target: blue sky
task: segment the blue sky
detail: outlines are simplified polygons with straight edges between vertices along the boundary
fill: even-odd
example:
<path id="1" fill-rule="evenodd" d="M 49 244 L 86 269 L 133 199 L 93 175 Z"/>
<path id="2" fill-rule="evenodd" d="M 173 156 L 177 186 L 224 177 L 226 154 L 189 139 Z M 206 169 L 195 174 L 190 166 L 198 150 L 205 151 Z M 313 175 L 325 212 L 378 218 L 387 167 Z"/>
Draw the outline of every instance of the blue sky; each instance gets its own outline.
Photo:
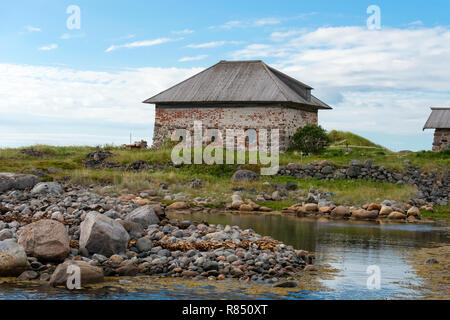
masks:
<path id="1" fill-rule="evenodd" d="M 416 150 L 431 148 L 432 131 L 421 131 L 431 106 L 450 105 L 450 36 L 449 22 L 450 2 L 444 1 L 158 1 L 1 1 L 0 6 L 0 125 L 0 146 L 19 146 L 40 143 L 59 144 L 120 144 L 128 142 L 130 131 L 135 139 L 152 140 L 154 107 L 143 105 L 141 101 L 221 60 L 260 59 L 314 87 L 314 94 L 335 108 L 331 111 L 320 111 L 319 121 L 325 128 L 353 131 L 395 150 L 405 149 Z M 369 5 L 377 5 L 381 11 L 381 30 L 368 30 L 366 24 L 369 14 L 365 11 Z M 80 29 L 69 30 L 65 24 L 70 15 L 66 11 L 71 4 L 80 7 Z"/>

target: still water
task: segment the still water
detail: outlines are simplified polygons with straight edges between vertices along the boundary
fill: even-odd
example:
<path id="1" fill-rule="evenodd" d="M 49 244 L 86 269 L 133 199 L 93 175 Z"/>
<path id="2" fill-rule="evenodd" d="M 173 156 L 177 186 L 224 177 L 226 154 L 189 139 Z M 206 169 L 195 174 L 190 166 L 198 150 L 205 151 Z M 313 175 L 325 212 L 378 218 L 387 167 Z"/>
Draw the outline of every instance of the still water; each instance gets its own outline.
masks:
<path id="1" fill-rule="evenodd" d="M 0 284 L 0 299 L 281 299 L 390 299 L 403 298 L 412 299 L 421 297 L 421 292 L 412 288 L 422 281 L 411 273 L 411 268 L 404 260 L 408 251 L 450 243 L 448 227 L 429 224 L 382 224 L 375 222 L 340 222 L 336 221 L 322 222 L 312 219 L 273 215 L 247 215 L 217 214 L 201 214 L 170 216 L 181 220 L 204 221 L 214 224 L 237 225 L 244 229 L 250 228 L 263 235 L 267 235 L 298 248 L 316 253 L 317 259 L 316 264 L 328 264 L 339 271 L 332 276 L 316 280 L 320 285 L 305 284 L 293 289 L 275 289 L 268 285 L 257 285 L 242 283 L 235 281 L 198 281 L 145 277 L 136 279 L 111 279 L 103 288 L 84 290 L 75 293 L 60 289 L 50 289 L 39 284 L 7 283 Z M 379 289 L 371 290 L 367 288 L 368 266 L 376 266 L 380 269 L 381 280 Z"/>

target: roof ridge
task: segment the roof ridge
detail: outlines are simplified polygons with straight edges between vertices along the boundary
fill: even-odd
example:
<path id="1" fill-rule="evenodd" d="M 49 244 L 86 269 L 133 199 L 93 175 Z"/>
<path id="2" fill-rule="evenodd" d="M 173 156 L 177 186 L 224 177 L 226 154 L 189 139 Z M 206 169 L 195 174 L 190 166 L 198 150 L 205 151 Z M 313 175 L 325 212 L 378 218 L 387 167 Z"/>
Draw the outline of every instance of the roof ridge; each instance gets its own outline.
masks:
<path id="1" fill-rule="evenodd" d="M 188 78 L 172 86 L 167 89 L 162 91 L 155 95 L 143 101 L 142 103 L 146 103 L 150 100 L 180 85 L 197 76 L 205 72 L 214 67 L 222 62 L 223 61 L 219 61 L 219 62 L 205 69 L 200 72 L 195 74 Z"/>
<path id="2" fill-rule="evenodd" d="M 289 99 L 284 91 L 280 86 L 278 82 L 274 79 L 275 75 L 269 70 L 267 65 L 263 62 L 261 61 L 262 66 L 263 64 L 264 69 L 269 75 L 271 79 L 275 84 L 278 88 L 285 99 L 287 101 L 289 101 Z"/>

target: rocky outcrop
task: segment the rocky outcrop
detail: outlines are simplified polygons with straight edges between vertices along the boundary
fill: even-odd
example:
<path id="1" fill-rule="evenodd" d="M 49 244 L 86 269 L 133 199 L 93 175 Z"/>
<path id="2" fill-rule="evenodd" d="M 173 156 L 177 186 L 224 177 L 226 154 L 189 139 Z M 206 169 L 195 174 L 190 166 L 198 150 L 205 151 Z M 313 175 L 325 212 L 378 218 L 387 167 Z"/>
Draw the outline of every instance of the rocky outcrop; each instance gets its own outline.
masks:
<path id="1" fill-rule="evenodd" d="M 89 263 L 82 261 L 77 261 L 69 260 L 57 266 L 56 270 L 54 272 L 51 277 L 49 282 L 51 286 L 66 286 L 68 278 L 70 275 L 68 272 L 68 267 L 72 265 L 78 267 L 80 271 L 80 284 L 83 285 L 95 283 L 99 283 L 104 281 L 104 273 L 102 268 L 90 265 Z"/>
<path id="2" fill-rule="evenodd" d="M 33 188 L 40 181 L 38 177 L 34 175 L 23 174 L 13 173 L 0 173 L 0 193 L 13 189 L 17 190 L 21 190 Z"/>
<path id="3" fill-rule="evenodd" d="M 126 230 L 120 223 L 97 212 L 91 211 L 86 216 L 84 220 L 80 225 L 80 248 L 86 248 L 90 254 L 96 253 L 104 255 L 108 257 L 114 254 L 124 254 L 127 248 L 127 245 L 130 238 Z"/>
<path id="4" fill-rule="evenodd" d="M 0 276 L 4 277 L 13 276 L 18 276 L 29 267 L 26 253 L 24 248 L 12 239 L 8 239 L 0 242 Z"/>
<path id="5" fill-rule="evenodd" d="M 70 240 L 66 228 L 62 223 L 52 220 L 45 219 L 29 224 L 20 230 L 20 237 L 19 235 L 18 243 L 24 247 L 27 255 L 33 256 L 42 261 L 63 261 L 68 255 L 70 250 L 69 243 Z"/>

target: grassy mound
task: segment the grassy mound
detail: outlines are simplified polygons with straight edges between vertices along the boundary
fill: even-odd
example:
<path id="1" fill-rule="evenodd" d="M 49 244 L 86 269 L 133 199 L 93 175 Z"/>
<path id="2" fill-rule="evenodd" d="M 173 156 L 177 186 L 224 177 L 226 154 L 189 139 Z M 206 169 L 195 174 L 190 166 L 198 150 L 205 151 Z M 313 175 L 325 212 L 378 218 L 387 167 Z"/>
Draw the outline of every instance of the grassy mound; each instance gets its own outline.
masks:
<path id="1" fill-rule="evenodd" d="M 343 146 L 347 145 L 354 146 L 358 146 L 371 147 L 385 149 L 385 148 L 381 146 L 376 144 L 369 140 L 356 134 L 350 132 L 346 132 L 342 131 L 333 130 L 327 134 L 331 138 L 332 142 L 331 146 Z"/>

